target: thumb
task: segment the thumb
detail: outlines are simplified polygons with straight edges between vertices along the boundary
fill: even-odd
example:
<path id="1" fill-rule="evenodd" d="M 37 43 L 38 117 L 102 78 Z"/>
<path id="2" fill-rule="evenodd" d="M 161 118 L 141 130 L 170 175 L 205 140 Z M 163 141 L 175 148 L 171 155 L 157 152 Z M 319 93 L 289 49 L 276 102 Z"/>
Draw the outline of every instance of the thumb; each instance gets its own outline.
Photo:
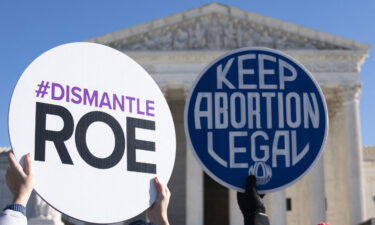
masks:
<path id="1" fill-rule="evenodd" d="M 163 190 L 162 185 L 156 176 L 154 179 L 154 183 L 157 190 L 157 197 L 160 198 L 162 197 L 162 192 Z"/>

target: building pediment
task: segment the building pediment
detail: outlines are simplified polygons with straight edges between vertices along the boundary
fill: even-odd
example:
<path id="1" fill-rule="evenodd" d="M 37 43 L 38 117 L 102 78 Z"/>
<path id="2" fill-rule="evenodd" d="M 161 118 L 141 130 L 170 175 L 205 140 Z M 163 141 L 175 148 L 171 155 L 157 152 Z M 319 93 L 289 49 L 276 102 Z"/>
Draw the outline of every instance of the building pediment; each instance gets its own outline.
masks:
<path id="1" fill-rule="evenodd" d="M 332 50 L 368 50 L 369 46 L 361 43 L 326 33 L 321 32 L 278 20 L 228 6 L 216 3 L 212 3 L 204 6 L 152 21 L 144 24 L 110 33 L 90 40 L 90 41 L 107 45 L 122 50 L 154 50 L 159 51 L 182 50 L 222 50 L 253 46 L 262 46 L 277 49 Z"/>

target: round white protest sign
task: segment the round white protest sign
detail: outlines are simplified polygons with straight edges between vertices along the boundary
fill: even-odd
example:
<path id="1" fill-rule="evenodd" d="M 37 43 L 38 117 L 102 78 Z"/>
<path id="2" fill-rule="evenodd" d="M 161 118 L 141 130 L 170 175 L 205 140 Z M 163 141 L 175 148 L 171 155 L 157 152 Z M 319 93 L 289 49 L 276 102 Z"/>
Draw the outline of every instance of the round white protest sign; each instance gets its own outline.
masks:
<path id="1" fill-rule="evenodd" d="M 156 191 L 152 180 L 156 175 L 162 183 L 167 183 L 171 175 L 174 163 L 176 142 L 173 121 L 168 105 L 158 86 L 146 71 L 128 56 L 114 49 L 94 43 L 71 43 L 56 47 L 46 52 L 33 61 L 21 76 L 13 93 L 9 113 L 9 130 L 12 147 L 18 160 L 31 151 L 36 178 L 35 190 L 41 197 L 56 209 L 76 219 L 96 223 L 110 223 L 122 221 L 135 216 L 145 210 L 155 201 Z"/>

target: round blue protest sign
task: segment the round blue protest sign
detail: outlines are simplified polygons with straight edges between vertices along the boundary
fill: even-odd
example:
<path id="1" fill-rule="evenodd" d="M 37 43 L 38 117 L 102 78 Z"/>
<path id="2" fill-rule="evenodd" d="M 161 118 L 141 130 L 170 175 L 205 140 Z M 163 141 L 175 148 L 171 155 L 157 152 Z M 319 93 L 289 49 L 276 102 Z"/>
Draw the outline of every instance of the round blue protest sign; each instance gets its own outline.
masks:
<path id="1" fill-rule="evenodd" d="M 220 184 L 238 191 L 244 191 L 246 177 L 254 174 L 257 178 L 257 188 L 260 193 L 267 193 L 286 188 L 301 178 L 318 159 L 322 151 L 326 139 L 328 128 L 328 116 L 326 104 L 321 90 L 311 74 L 297 61 L 281 52 L 266 48 L 244 48 L 235 50 L 224 55 L 217 59 L 204 69 L 198 77 L 192 87 L 185 108 L 185 129 L 188 141 L 194 154 L 206 172 Z"/>

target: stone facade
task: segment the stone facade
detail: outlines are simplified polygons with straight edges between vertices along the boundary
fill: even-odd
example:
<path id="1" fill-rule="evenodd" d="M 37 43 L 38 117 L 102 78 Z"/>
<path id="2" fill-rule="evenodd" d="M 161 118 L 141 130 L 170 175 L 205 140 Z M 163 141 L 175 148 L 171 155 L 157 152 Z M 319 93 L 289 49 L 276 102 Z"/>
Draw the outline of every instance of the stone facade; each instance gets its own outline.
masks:
<path id="1" fill-rule="evenodd" d="M 360 68 L 368 54 L 369 46 L 361 43 L 299 26 L 220 4 L 214 3 L 143 24 L 97 37 L 89 41 L 110 46 L 124 52 L 143 66 L 153 77 L 165 94 L 174 117 L 177 139 L 177 151 L 175 167 L 169 185 L 172 195 L 169 213 L 171 224 L 188 225 L 209 225 L 206 210 L 211 210 L 205 205 L 209 200 L 204 196 L 207 186 L 207 178 L 187 147 L 183 125 L 183 110 L 187 93 L 198 74 L 206 65 L 229 49 L 250 46 L 259 46 L 280 49 L 295 58 L 310 70 L 322 88 L 328 105 L 330 126 L 329 134 L 323 155 L 306 176 L 288 189 L 267 195 L 264 199 L 272 225 L 294 225 L 309 224 L 314 225 L 321 221 L 326 221 L 333 225 L 356 225 L 373 216 L 374 202 L 368 198 L 368 194 L 374 192 L 374 163 L 370 159 L 373 154 L 366 150 L 363 159 L 358 108 L 361 85 L 359 78 Z M 235 191 L 229 191 L 226 196 L 228 204 L 225 208 L 228 212 L 217 212 L 217 216 L 233 225 L 243 224 L 237 204 Z M 2 205 L 9 199 L 8 193 L 1 192 Z M 214 186 L 209 191 L 218 191 Z M 82 224 L 71 219 L 71 223 Z"/>
<path id="2" fill-rule="evenodd" d="M 375 146 L 366 146 L 368 147 L 364 147 L 364 162 L 365 184 L 365 189 L 366 209 L 366 218 L 374 218 L 372 221 L 374 225 L 375 223 Z"/>
<path id="3" fill-rule="evenodd" d="M 327 101 L 331 128 L 323 156 L 307 176 L 293 186 L 284 191 L 268 195 L 265 200 L 273 224 L 316 224 L 321 221 L 327 221 L 333 224 L 357 224 L 364 221 L 365 215 L 363 167 L 358 106 L 360 91 L 359 73 L 361 65 L 367 56 L 369 46 L 343 38 L 294 25 L 238 9 L 214 3 L 196 9 L 190 10 L 134 27 L 118 31 L 89 40 L 113 47 L 129 55 L 142 65 L 154 78 L 165 92 L 187 92 L 198 74 L 206 65 L 229 49 L 250 46 L 259 46 L 280 49 L 298 60 L 311 71 L 323 89 Z M 181 198 L 178 202 L 186 202 L 186 221 L 193 221 L 197 224 L 203 224 L 205 214 L 189 214 L 197 208 L 207 209 L 199 205 L 207 201 L 201 193 L 190 194 L 189 188 L 192 184 L 205 187 L 202 175 L 195 174 L 194 180 L 187 179 L 187 193 L 200 203 L 193 204 Z M 235 192 L 229 191 L 229 224 L 242 224 L 236 203 Z M 202 171 L 193 164 L 194 159 L 186 155 L 186 171 Z M 290 198 L 293 210 L 286 212 L 285 201 Z M 185 98 L 180 95 L 165 94 L 167 98 Z M 170 108 L 176 107 L 171 103 Z M 174 187 L 171 183 L 172 193 Z"/>

